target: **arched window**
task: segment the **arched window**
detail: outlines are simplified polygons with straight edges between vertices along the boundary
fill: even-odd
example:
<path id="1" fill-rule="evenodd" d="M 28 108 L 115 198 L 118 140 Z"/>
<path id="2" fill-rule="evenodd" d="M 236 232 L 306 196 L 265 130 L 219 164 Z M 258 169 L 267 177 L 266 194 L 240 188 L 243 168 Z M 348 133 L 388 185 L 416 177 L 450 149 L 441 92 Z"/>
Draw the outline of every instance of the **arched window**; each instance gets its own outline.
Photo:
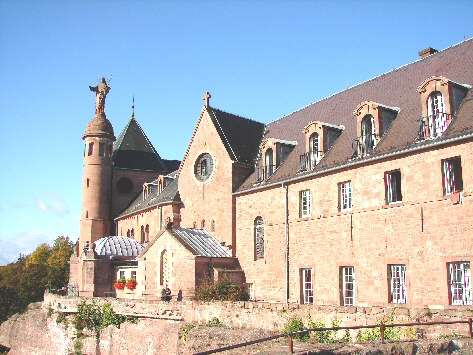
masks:
<path id="1" fill-rule="evenodd" d="M 127 237 L 130 237 L 131 236 L 130 229 L 128 229 L 127 232 Z"/>
<path id="2" fill-rule="evenodd" d="M 255 219 L 254 224 L 254 247 L 255 261 L 260 259 L 264 259 L 264 222 L 262 217 L 259 216 Z"/>
<path id="3" fill-rule="evenodd" d="M 274 170 L 273 154 L 273 150 L 270 148 L 271 149 L 267 149 L 265 155 L 265 175 L 266 179 L 270 177 L 273 174 Z"/>
<path id="4" fill-rule="evenodd" d="M 194 222 L 193 224 L 193 228 L 196 229 L 197 229 L 197 222 Z"/>
<path id="5" fill-rule="evenodd" d="M 170 276 L 170 268 L 169 263 L 168 252 L 166 249 L 161 252 L 160 263 L 160 285 L 165 285 L 169 282 Z"/>
<path id="6" fill-rule="evenodd" d="M 134 228 L 132 228 L 130 233 L 130 237 L 133 238 L 134 238 Z"/>
<path id="7" fill-rule="evenodd" d="M 202 220 L 201 223 L 201 228 L 204 229 L 205 229 L 205 224 L 206 226 L 205 220 Z"/>
<path id="8" fill-rule="evenodd" d="M 438 91 L 434 91 L 428 98 L 428 121 L 430 137 L 434 137 L 441 134 L 445 131 L 448 126 L 448 120 L 449 116 L 445 113 L 445 107 L 444 98 L 442 93 Z"/>
<path id="9" fill-rule="evenodd" d="M 144 227 L 142 224 L 141 229 L 141 237 L 140 242 L 142 245 L 145 241 L 145 234 Z"/>
<path id="10" fill-rule="evenodd" d="M 310 169 L 312 169 L 316 166 L 320 159 L 320 142 L 319 135 L 318 133 L 314 133 L 310 136 L 309 141 L 309 149 L 310 165 Z"/>
<path id="11" fill-rule="evenodd" d="M 360 147 L 361 151 L 361 154 L 368 154 L 373 150 L 376 145 L 376 134 L 374 118 L 372 115 L 365 115 L 362 120 L 361 125 L 361 143 Z"/>
<path id="12" fill-rule="evenodd" d="M 145 242 L 149 242 L 149 224 L 147 224 L 145 228 Z"/>

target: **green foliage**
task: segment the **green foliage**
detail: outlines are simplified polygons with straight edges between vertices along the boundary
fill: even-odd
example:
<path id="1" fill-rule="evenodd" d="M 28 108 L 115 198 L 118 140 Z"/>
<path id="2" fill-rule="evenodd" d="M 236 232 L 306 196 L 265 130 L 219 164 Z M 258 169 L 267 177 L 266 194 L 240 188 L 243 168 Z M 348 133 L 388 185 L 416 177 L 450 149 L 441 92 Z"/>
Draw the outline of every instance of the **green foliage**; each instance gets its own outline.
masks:
<path id="1" fill-rule="evenodd" d="M 402 338 L 408 338 L 413 339 L 415 336 L 415 329 L 412 327 L 408 327 L 404 329 L 401 327 L 386 327 L 384 332 L 384 336 L 385 340 L 398 340 Z M 381 341 L 381 332 L 379 327 L 374 328 L 366 329 L 360 329 L 357 335 L 356 340 L 360 342 L 363 341 Z M 394 324 L 396 310 L 393 309 L 389 318 L 383 318 L 378 321 L 378 325 L 382 322 L 385 324 Z"/>
<path id="2" fill-rule="evenodd" d="M 84 301 L 78 304 L 77 313 L 75 317 L 74 322 L 78 331 L 84 329 L 94 330 L 98 336 L 101 330 L 111 325 L 120 328 L 121 324 L 127 321 L 135 324 L 139 321 L 137 317 L 127 317 L 116 313 L 109 302 L 101 306 L 93 302 L 89 305 Z"/>
<path id="3" fill-rule="evenodd" d="M 73 244 L 68 237 L 59 237 L 55 240 L 53 248 L 46 244 L 41 244 L 28 256 L 21 255 L 16 262 L 0 267 L 0 323 L 4 321 L 13 314 L 22 312 L 27 309 L 28 304 L 42 300 L 45 288 L 54 288 L 59 289 L 67 285 L 69 277 L 69 264 L 67 263 L 72 253 Z"/>
<path id="4" fill-rule="evenodd" d="M 456 339 L 467 338 L 467 336 L 465 335 L 454 333 L 451 334 L 441 335 L 440 334 L 439 339 Z"/>
<path id="5" fill-rule="evenodd" d="M 249 298 L 249 296 L 245 289 L 240 285 L 235 284 L 226 278 L 220 280 L 213 284 L 210 280 L 206 280 L 197 287 L 195 292 L 194 299 L 202 301 L 247 301 Z"/>
<path id="6" fill-rule="evenodd" d="M 348 330 L 344 331 L 342 337 L 338 334 L 343 330 L 321 330 L 312 332 L 311 333 L 311 341 L 319 343 L 348 343 L 350 340 L 350 335 Z M 314 323 L 310 315 L 308 317 L 308 329 L 319 328 L 327 328 L 323 320 L 319 320 Z M 341 320 L 335 319 L 331 319 L 331 328 L 337 328 L 341 326 Z"/>
<path id="7" fill-rule="evenodd" d="M 302 319 L 295 316 L 292 316 L 287 322 L 284 328 L 283 333 L 287 334 L 296 332 L 301 331 L 306 329 L 302 320 Z M 309 332 L 305 333 L 295 334 L 291 337 L 304 341 L 308 340 L 309 336 Z"/>
<path id="8" fill-rule="evenodd" d="M 207 322 L 207 326 L 212 327 L 223 327 L 224 325 L 224 324 L 220 322 L 220 320 L 216 317 L 214 317 Z"/>
<path id="9" fill-rule="evenodd" d="M 183 335 L 183 343 L 187 343 L 186 342 L 188 335 L 193 328 L 195 328 L 195 325 L 191 324 L 189 324 L 181 328 Z"/>
<path id="10" fill-rule="evenodd" d="M 57 324 L 61 324 L 62 323 L 67 324 L 67 318 L 65 313 L 62 312 L 58 314 L 56 321 Z"/>

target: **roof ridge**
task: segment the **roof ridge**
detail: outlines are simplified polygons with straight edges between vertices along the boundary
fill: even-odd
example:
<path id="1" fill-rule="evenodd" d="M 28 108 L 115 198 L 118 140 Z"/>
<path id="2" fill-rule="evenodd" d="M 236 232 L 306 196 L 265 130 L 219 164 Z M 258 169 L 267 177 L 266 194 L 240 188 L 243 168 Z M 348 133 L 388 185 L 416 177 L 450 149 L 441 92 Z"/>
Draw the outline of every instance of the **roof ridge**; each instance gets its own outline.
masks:
<path id="1" fill-rule="evenodd" d="M 258 121 L 236 114 L 220 109 L 210 106 L 209 107 L 210 109 L 219 111 L 223 113 L 231 115 L 239 118 L 242 119 L 257 123 L 265 125 L 264 124 L 264 123 Z"/>
<path id="2" fill-rule="evenodd" d="M 358 87 L 366 83 L 370 82 L 383 76 L 392 73 L 408 66 L 416 63 L 422 61 L 431 59 L 431 58 L 447 51 L 456 47 L 464 44 L 470 41 L 473 41 L 473 37 L 453 45 L 437 52 L 432 54 L 425 58 L 420 58 L 416 60 L 403 65 L 399 67 L 393 69 L 361 82 L 355 85 L 339 91 L 329 96 L 323 98 L 319 100 L 313 102 L 303 107 L 285 115 L 279 118 L 269 122 L 265 125 L 268 125 L 276 122 L 294 114 L 295 113 L 305 109 L 310 106 L 322 102 L 340 94 Z"/>

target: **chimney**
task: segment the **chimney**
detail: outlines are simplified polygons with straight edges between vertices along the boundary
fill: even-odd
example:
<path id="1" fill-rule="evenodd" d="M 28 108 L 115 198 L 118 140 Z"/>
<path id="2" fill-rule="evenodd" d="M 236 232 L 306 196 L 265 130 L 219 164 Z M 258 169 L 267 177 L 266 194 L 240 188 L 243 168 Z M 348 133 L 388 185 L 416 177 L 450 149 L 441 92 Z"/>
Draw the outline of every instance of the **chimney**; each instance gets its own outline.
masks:
<path id="1" fill-rule="evenodd" d="M 418 54 L 422 60 L 423 59 L 429 56 L 438 52 L 439 51 L 431 47 L 429 47 L 424 49 L 419 52 L 418 53 Z"/>

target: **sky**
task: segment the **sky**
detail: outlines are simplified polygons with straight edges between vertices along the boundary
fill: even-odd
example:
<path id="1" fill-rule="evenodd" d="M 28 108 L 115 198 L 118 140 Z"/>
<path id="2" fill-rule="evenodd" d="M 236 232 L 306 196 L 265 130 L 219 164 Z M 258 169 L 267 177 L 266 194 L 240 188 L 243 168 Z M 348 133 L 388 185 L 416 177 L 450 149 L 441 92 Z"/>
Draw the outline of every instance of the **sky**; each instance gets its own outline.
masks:
<path id="1" fill-rule="evenodd" d="M 95 95 L 87 86 L 97 86 L 101 77 L 111 78 L 105 111 L 117 137 L 130 118 L 133 99 L 135 103 L 135 117 L 162 158 L 182 160 L 203 106 L 202 97 L 207 90 L 211 93 L 210 106 L 264 123 L 272 121 L 319 100 L 418 59 L 418 52 L 427 47 L 443 50 L 473 36 L 473 1 L 467 1 L 214 1 L 81 1 L 1 0 L 0 5 L 0 170 L 0 265 L 15 261 L 20 254 L 29 254 L 41 243 L 52 244 L 55 238 L 63 235 L 77 241 L 79 230 L 84 143 L 81 136 L 95 112 Z"/>

